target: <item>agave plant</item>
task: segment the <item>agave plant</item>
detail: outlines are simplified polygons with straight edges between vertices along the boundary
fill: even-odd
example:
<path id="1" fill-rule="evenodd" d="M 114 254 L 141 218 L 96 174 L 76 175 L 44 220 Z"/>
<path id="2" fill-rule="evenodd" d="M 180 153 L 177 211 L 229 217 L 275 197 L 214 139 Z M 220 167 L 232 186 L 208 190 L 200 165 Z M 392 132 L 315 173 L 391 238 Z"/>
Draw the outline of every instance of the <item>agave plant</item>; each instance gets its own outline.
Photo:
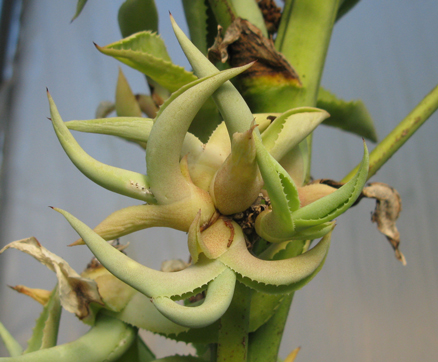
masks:
<path id="1" fill-rule="evenodd" d="M 158 34 L 154 1 L 127 0 L 119 10 L 119 23 L 124 39 L 96 49 L 146 74 L 152 95 L 134 96 L 123 74 L 119 74 L 115 104 L 101 105 L 98 119 L 64 122 L 49 92 L 48 96 L 52 123 L 59 141 L 69 158 L 83 174 L 104 188 L 143 202 L 114 212 L 93 229 L 66 211 L 55 207 L 81 236 L 73 245 L 86 244 L 96 258 L 82 274 L 77 273 L 63 260 L 46 249 L 33 237 L 8 244 L 0 252 L 13 247 L 31 255 L 56 273 L 59 282 L 52 292 L 17 287 L 45 306 L 26 352 L 4 329 L 0 331 L 13 360 L 83 360 L 158 361 L 136 332 L 141 328 L 196 346 L 198 356 L 169 356 L 161 361 L 277 361 L 281 334 L 294 291 L 303 287 L 321 270 L 328 252 L 335 219 L 364 197 L 376 198 L 380 203 L 390 188 L 380 184 L 365 187 L 365 183 L 406 140 L 399 137 L 401 132 L 412 134 L 438 106 L 436 89 L 428 96 L 435 106 L 420 105 L 413 111 L 420 120 L 411 125 L 409 117 L 369 155 L 365 141 L 362 162 L 340 182 L 310 180 L 311 134 L 322 121 L 374 140 L 375 134 L 369 115 L 362 103 L 343 102 L 319 86 L 324 61 L 333 25 L 355 2 L 287 1 L 282 12 L 273 1 L 183 1 L 193 43 L 172 19 L 174 32 L 193 69 L 192 73 L 172 63 Z M 134 232 L 152 227 L 168 227 L 186 232 L 190 263 L 173 263 L 165 270 L 158 271 L 136 262 L 115 240 Z M 142 174 L 106 165 L 89 156 L 76 141 L 70 130 L 114 135 L 139 144 L 146 152 L 146 172 Z M 90 332 L 71 344 L 56 346 L 61 306 L 92 326 Z M 380 229 L 392 243 L 398 259 L 404 262 L 395 225 L 399 210 L 397 202 L 391 202 L 387 209 L 377 208 L 374 215 Z M 209 28 L 220 25 L 214 44 Z M 308 34 L 309 42 L 304 44 L 300 39 L 302 33 Z M 286 360 L 292 362 L 297 354 L 295 349 Z M 115 108 L 118 117 L 105 118 Z M 79 0 L 77 16 L 86 3 Z M 398 200 L 395 190 L 391 198 Z"/>

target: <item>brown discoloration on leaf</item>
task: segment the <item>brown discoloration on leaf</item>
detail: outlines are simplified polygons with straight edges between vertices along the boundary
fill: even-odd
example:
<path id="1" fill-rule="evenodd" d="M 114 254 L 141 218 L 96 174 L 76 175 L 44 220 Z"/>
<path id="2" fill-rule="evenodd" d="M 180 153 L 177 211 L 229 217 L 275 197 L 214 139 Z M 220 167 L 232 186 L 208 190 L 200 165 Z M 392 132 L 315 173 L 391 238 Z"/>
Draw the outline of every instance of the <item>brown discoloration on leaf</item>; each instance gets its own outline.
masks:
<path id="1" fill-rule="evenodd" d="M 370 184 L 362 190 L 364 197 L 376 199 L 376 207 L 372 215 L 371 221 L 377 223 L 378 230 L 384 234 L 394 249 L 396 258 L 404 265 L 406 265 L 406 261 L 404 256 L 399 249 L 400 239 L 400 235 L 396 226 L 396 222 L 402 209 L 402 204 L 400 195 L 395 189 L 388 185 L 380 182 L 376 182 Z"/>
<path id="2" fill-rule="evenodd" d="M 259 0 L 258 5 L 262 12 L 266 27 L 269 33 L 273 34 L 277 32 L 281 18 L 281 8 L 277 6 L 274 0 Z"/>
<path id="3" fill-rule="evenodd" d="M 51 291 L 41 289 L 31 288 L 27 287 L 23 285 L 18 285 L 14 286 L 8 286 L 12 289 L 20 293 L 28 296 L 32 298 L 36 301 L 44 306 L 46 305 L 50 297 L 51 293 Z"/>
<path id="4" fill-rule="evenodd" d="M 277 85 L 284 84 L 288 84 L 301 85 L 298 75 L 282 54 L 276 51 L 273 41 L 263 36 L 260 30 L 249 22 L 238 17 L 228 28 L 223 38 L 218 34 L 214 44 L 209 50 L 209 59 L 213 62 L 220 61 L 225 63 L 228 59 L 231 67 L 236 67 L 257 61 L 252 67 L 240 75 L 238 79 L 247 79 L 268 78 Z"/>
<path id="5" fill-rule="evenodd" d="M 68 311 L 75 314 L 81 319 L 89 317 L 94 317 L 90 313 L 89 304 L 93 302 L 104 305 L 99 294 L 96 283 L 92 280 L 82 277 L 72 269 L 66 261 L 58 256 L 52 253 L 40 244 L 36 238 L 31 237 L 29 238 L 15 241 L 5 246 L 0 252 L 0 254 L 9 248 L 13 248 L 28 254 L 50 269 L 55 272 L 58 280 L 60 300 L 63 307 Z"/>

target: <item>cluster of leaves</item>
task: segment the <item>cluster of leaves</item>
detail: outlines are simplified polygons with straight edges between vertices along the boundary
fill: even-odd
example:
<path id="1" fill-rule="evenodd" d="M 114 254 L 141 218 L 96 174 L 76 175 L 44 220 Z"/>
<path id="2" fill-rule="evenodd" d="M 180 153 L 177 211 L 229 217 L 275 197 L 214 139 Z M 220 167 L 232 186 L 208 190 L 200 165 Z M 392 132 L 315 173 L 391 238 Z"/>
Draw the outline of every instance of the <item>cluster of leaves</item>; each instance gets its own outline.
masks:
<path id="1" fill-rule="evenodd" d="M 275 360 L 277 355 L 282 326 L 294 291 L 308 283 L 321 269 L 328 251 L 335 218 L 346 211 L 362 196 L 383 199 L 371 187 L 362 192 L 369 175 L 369 157 L 366 144 L 361 165 L 345 183 L 309 182 L 310 137 L 314 129 L 323 122 L 376 141 L 376 135 L 369 115 L 361 101 L 345 102 L 318 86 L 323 63 L 316 55 L 318 71 L 313 77 L 301 78 L 302 71 L 291 66 L 284 45 L 293 19 L 300 10 L 300 1 L 295 1 L 295 13 L 291 14 L 292 1 L 287 2 L 282 15 L 273 1 L 183 1 L 193 44 L 172 19 L 175 34 L 195 72 L 191 72 L 172 63 L 163 41 L 157 34 L 158 21 L 154 2 L 150 0 L 126 0 L 119 9 L 119 24 L 124 39 L 97 49 L 144 74 L 151 90 L 150 95 L 134 95 L 120 70 L 114 103 L 101 103 L 96 120 L 63 122 L 54 102 L 48 92 L 52 122 L 57 136 L 66 153 L 79 170 L 97 184 L 114 192 L 145 202 L 114 212 L 93 230 L 64 210 L 57 209 L 81 236 L 73 245 L 86 244 L 97 258 L 81 275 L 70 268 L 67 262 L 47 250 L 34 237 L 13 242 L 0 251 L 15 248 L 31 255 L 56 273 L 59 283 L 51 293 L 21 286 L 15 288 L 45 305 L 25 354 L 6 330 L 0 330 L 11 354 L 17 360 L 64 360 L 85 360 L 154 361 L 155 357 L 137 334 L 137 327 L 177 340 L 192 343 L 197 347 L 199 357 L 170 357 L 161 361 L 201 361 L 207 358 L 235 356 L 236 360 Z M 173 261 L 166 270 L 158 271 L 137 263 L 125 254 L 122 247 L 107 242 L 139 230 L 156 226 L 186 231 L 191 264 Z M 105 165 L 89 156 L 75 140 L 70 130 L 114 135 L 138 144 L 146 150 L 147 173 L 142 174 Z M 69 345 L 55 347 L 61 306 L 93 326 L 89 333 Z M 331 12 L 320 6 L 332 24 L 353 5 L 354 0 L 333 3 Z M 398 253 L 398 234 L 391 223 L 391 242 Z M 207 45 L 212 45 L 217 22 L 223 27 L 209 53 Z M 87 1 L 78 1 L 77 17 Z M 322 238 L 310 251 L 310 240 Z M 229 80 L 235 77 L 240 93 Z M 215 67 L 207 58 L 221 60 Z M 114 109 L 118 117 L 106 118 Z M 244 13 L 252 20 L 244 20 L 238 15 Z M 249 50 L 247 44 L 258 45 Z M 293 360 L 297 350 L 288 359 Z"/>

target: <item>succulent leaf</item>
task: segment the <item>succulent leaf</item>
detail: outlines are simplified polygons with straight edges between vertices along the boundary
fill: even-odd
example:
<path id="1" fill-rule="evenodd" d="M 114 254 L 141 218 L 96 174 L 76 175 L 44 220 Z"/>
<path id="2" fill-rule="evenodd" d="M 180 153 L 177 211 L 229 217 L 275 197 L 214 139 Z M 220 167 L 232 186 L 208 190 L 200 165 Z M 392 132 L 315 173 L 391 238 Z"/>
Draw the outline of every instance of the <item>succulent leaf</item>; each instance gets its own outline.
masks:
<path id="1" fill-rule="evenodd" d="M 368 174 L 369 158 L 368 150 L 364 141 L 364 153 L 360 167 L 354 178 L 334 192 L 310 204 L 299 209 L 292 214 L 292 217 L 298 230 L 317 225 L 330 221 L 334 219 L 346 211 L 356 200 L 359 196 L 367 179 Z"/>
<path id="2" fill-rule="evenodd" d="M 68 129 L 82 132 L 111 135 L 121 137 L 130 140 L 141 142 L 147 142 L 151 130 L 153 125 L 153 120 L 148 118 L 138 117 L 115 117 L 111 118 L 104 118 L 88 120 L 75 120 L 64 122 Z"/>
<path id="3" fill-rule="evenodd" d="M 170 297 L 189 293 L 200 287 L 204 286 L 224 271 L 226 267 L 222 263 L 201 258 L 198 263 L 178 272 L 167 273 L 151 269 L 136 262 L 113 247 L 86 225 L 70 214 L 63 210 L 55 208 L 55 210 L 61 213 L 78 233 L 93 253 L 98 259 L 110 272 L 130 286 L 149 297 L 165 296 Z"/>
<path id="4" fill-rule="evenodd" d="M 49 92 L 48 95 L 53 126 L 60 142 L 66 153 L 71 160 L 80 171 L 94 182 L 105 188 L 123 195 L 148 202 L 155 203 L 153 196 L 149 190 L 149 185 L 146 176 L 138 173 L 103 164 L 90 156 L 81 148 L 65 125 Z"/>
<path id="5" fill-rule="evenodd" d="M 324 121 L 325 125 L 336 127 L 348 132 L 354 133 L 373 142 L 377 142 L 377 133 L 373 123 L 373 120 L 369 112 L 364 104 L 361 100 L 347 101 L 340 99 L 324 88 L 320 88 L 318 96 L 317 106 L 328 111 L 332 117 Z"/>
<path id="6" fill-rule="evenodd" d="M 130 86 L 122 71 L 122 70 L 119 66 L 119 71 L 117 83 L 116 87 L 115 104 L 115 109 L 118 117 L 141 117 L 142 113 L 140 107 L 136 98 L 132 91 Z"/>
<path id="7" fill-rule="evenodd" d="M 158 14 L 154 0 L 126 0 L 120 7 L 118 13 L 118 24 L 123 37 L 126 37 L 130 35 L 141 31 L 148 30 L 156 32 L 158 31 Z"/>
<path id="8" fill-rule="evenodd" d="M 48 301 L 36 322 L 32 335 L 28 343 L 28 347 L 23 353 L 25 354 L 42 349 L 50 348 L 56 346 L 60 319 L 62 311 L 59 294 L 58 287 L 55 287 L 52 292 Z"/>
<path id="9" fill-rule="evenodd" d="M 283 260 L 262 260 L 252 255 L 247 249 L 241 230 L 236 230 L 234 241 L 229 250 L 218 258 L 218 259 L 238 274 L 238 279 L 243 283 L 252 288 L 269 294 L 286 293 L 299 289 L 312 279 L 321 268 L 329 249 L 331 233 L 327 234 L 315 247 L 305 253 L 295 257 Z"/>
<path id="10" fill-rule="evenodd" d="M 164 87 L 172 92 L 197 79 L 194 75 L 183 68 L 172 63 L 162 39 L 156 34 L 149 31 L 144 31 L 132 35 L 126 38 L 102 47 L 96 45 L 96 48 L 102 53 L 115 58 L 125 64 L 145 74 Z"/>
<path id="11" fill-rule="evenodd" d="M 114 361 L 124 353 L 136 339 L 137 333 L 136 328 L 132 327 L 117 319 L 101 313 L 96 317 L 96 324 L 84 335 L 75 341 L 49 348 L 43 349 L 30 353 L 10 358 L 1 358 L 2 362 L 39 362 L 56 361 L 71 362 L 84 361 L 86 355 L 86 360 L 91 362 L 110 361 Z"/>
<path id="12" fill-rule="evenodd" d="M 226 124 L 230 139 L 235 132 L 245 132 L 249 128 L 253 118 L 252 113 L 240 94 L 232 84 L 231 82 L 226 82 L 213 94 L 213 98 Z M 193 68 L 195 73 L 199 77 L 205 77 L 217 73 L 218 69 L 205 57 L 187 37 L 184 33 L 178 26 L 171 16 L 172 25 L 176 36 L 185 54 Z"/>
<path id="13" fill-rule="evenodd" d="M 216 173 L 211 183 L 210 189 L 210 193 L 215 203 L 217 209 L 224 215 L 229 215 L 244 211 L 251 206 L 258 196 L 263 185 L 263 181 L 256 160 L 256 150 L 253 133 L 255 126 L 243 133 L 235 133 L 233 136 L 231 153 Z"/>
<path id="14" fill-rule="evenodd" d="M 212 76 L 200 79 L 182 88 L 173 94 L 160 109 L 150 135 L 146 157 L 148 175 L 152 191 L 159 204 L 168 204 L 182 199 L 190 195 L 193 189 L 191 184 L 182 177 L 179 164 L 181 150 L 185 135 L 194 117 L 202 105 L 221 84 L 240 73 L 249 68 L 251 64 L 245 66 L 224 71 Z"/>
<path id="15" fill-rule="evenodd" d="M 206 298 L 201 305 L 193 307 L 183 306 L 176 303 L 168 297 L 159 297 L 153 298 L 153 302 L 156 308 L 165 316 L 177 324 L 191 328 L 201 328 L 212 324 L 222 316 L 228 308 L 232 300 L 236 278 L 235 273 L 226 268 L 222 273 L 215 278 L 208 286 Z"/>
<path id="16" fill-rule="evenodd" d="M 308 107 L 302 107 L 289 110 L 277 117 L 263 133 L 262 138 L 264 145 L 274 158 L 279 161 L 289 152 L 308 136 L 321 122 L 330 115 L 325 111 L 320 109 Z"/>
<path id="17" fill-rule="evenodd" d="M 95 227 L 93 231 L 106 240 L 113 240 L 137 231 L 153 227 L 168 227 L 186 232 L 188 232 L 191 224 L 195 216 L 199 210 L 198 205 L 195 204 L 191 198 L 187 198 L 180 201 L 167 205 L 137 205 L 131 206 L 118 210 L 111 214 Z M 81 238 L 70 246 L 85 244 Z"/>
<path id="18" fill-rule="evenodd" d="M 0 321 L 0 338 L 2 339 L 5 346 L 11 357 L 16 357 L 21 355 L 23 350 L 21 346 L 18 342 L 10 333 L 4 326 Z"/>

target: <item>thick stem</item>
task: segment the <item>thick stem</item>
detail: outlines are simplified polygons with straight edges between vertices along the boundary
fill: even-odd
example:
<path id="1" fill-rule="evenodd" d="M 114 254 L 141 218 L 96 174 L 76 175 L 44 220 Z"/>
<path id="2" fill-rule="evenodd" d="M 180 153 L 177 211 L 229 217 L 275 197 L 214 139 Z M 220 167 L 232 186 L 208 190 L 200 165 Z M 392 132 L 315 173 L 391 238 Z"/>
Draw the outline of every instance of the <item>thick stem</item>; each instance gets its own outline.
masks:
<path id="1" fill-rule="evenodd" d="M 220 321 L 217 352 L 217 362 L 223 362 L 230 361 L 243 362 L 247 361 L 248 339 L 249 315 L 250 310 L 251 290 L 238 281 L 236 285 L 233 299 L 229 308 Z"/>
<path id="2" fill-rule="evenodd" d="M 251 362 L 276 362 L 285 325 L 294 294 L 294 293 L 287 295 L 276 312 L 267 323 L 262 326 L 255 332 L 250 334 L 249 338 L 248 361 Z"/>
<path id="3" fill-rule="evenodd" d="M 287 2 L 275 44 L 278 51 L 282 53 L 297 72 L 303 87 L 292 87 L 289 93 L 289 108 L 304 106 L 315 106 L 320 82 L 330 39 L 339 4 L 339 0 L 329 0 L 325 1 L 315 0 L 297 0 Z"/>
<path id="4" fill-rule="evenodd" d="M 436 86 L 390 133 L 386 138 L 381 141 L 370 154 L 369 159 L 369 168 L 368 179 L 372 177 L 389 159 L 418 129 L 436 110 L 438 107 L 438 86 Z M 356 166 L 341 182 L 347 182 L 354 176 L 357 171 L 359 166 Z"/>

